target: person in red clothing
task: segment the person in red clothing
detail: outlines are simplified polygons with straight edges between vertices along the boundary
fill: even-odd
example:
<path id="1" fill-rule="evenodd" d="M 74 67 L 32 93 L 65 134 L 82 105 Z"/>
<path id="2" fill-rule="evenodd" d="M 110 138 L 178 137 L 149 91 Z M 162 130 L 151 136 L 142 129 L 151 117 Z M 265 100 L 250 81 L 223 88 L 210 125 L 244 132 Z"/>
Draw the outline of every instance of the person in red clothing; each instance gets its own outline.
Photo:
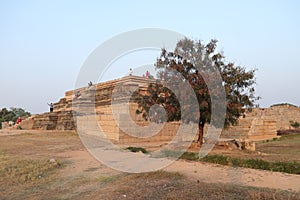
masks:
<path id="1" fill-rule="evenodd" d="M 22 120 L 19 116 L 16 123 L 16 124 L 20 124 L 22 121 Z"/>

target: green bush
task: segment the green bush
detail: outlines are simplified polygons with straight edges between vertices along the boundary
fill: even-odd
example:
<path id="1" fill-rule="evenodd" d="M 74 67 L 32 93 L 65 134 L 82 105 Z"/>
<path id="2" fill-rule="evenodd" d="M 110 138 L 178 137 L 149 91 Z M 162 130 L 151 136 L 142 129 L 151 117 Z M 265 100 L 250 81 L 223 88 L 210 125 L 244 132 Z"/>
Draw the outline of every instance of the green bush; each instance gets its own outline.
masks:
<path id="1" fill-rule="evenodd" d="M 126 149 L 131 151 L 132 152 L 140 152 L 140 151 L 145 154 L 146 153 L 147 153 L 149 152 L 145 149 L 141 147 L 130 147 L 132 146 L 126 148 Z"/>
<path id="2" fill-rule="evenodd" d="M 16 122 L 19 116 L 20 117 L 27 117 L 31 115 L 30 113 L 25 111 L 25 110 L 21 108 L 17 108 L 11 107 L 10 109 L 4 108 L 0 109 L 0 121 L 5 122 L 11 121 Z"/>
<path id="3" fill-rule="evenodd" d="M 290 121 L 290 125 L 294 128 L 299 128 L 300 127 L 300 123 L 296 121 Z"/>

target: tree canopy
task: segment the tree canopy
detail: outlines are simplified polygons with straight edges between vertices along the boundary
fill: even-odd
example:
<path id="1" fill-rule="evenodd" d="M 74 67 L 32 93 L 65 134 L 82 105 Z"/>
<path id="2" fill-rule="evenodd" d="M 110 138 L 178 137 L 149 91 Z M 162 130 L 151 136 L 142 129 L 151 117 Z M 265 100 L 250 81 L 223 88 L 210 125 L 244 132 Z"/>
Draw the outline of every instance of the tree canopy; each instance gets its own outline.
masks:
<path id="1" fill-rule="evenodd" d="M 216 110 L 226 107 L 226 114 L 222 126 L 225 126 L 237 124 L 239 116 L 242 116 L 246 108 L 252 108 L 259 97 L 255 96 L 255 69 L 247 71 L 245 67 L 237 66 L 232 62 L 226 62 L 225 57 L 222 53 L 216 51 L 217 44 L 217 40 L 211 40 L 207 45 L 198 40 L 193 40 L 186 38 L 179 41 L 173 52 L 169 52 L 162 48 L 160 56 L 155 63 L 158 79 L 157 84 L 150 84 L 148 88 L 148 94 L 138 94 L 136 100 L 139 105 L 139 109 L 136 113 L 143 113 L 144 118 L 149 118 L 149 110 L 153 105 L 158 104 L 166 110 L 167 114 L 167 121 L 182 120 L 181 109 L 186 109 L 190 110 L 190 116 L 184 116 L 184 120 L 196 122 L 199 124 L 199 141 L 202 142 L 204 124 L 212 122 L 212 110 Z M 183 85 L 184 82 L 188 82 L 197 98 L 197 106 L 189 102 L 190 96 L 186 94 L 187 90 Z M 179 91 L 176 96 L 170 89 L 165 87 L 165 85 L 171 85 Z M 224 95 L 224 103 L 217 104 L 212 102 L 212 98 L 222 100 Z M 180 109 L 179 98 L 184 99 L 185 107 Z M 200 116 L 192 114 L 195 109 L 199 109 Z M 177 73 L 183 77 L 183 81 L 179 80 Z M 219 76 L 221 80 L 217 80 Z"/>
<path id="2" fill-rule="evenodd" d="M 23 109 L 21 108 L 17 108 L 11 107 L 10 109 L 4 108 L 3 107 L 0 111 L 0 128 L 2 128 L 1 126 L 1 122 L 6 122 L 11 121 L 16 122 L 18 118 L 19 117 L 23 117 L 30 116 L 31 114 Z"/>

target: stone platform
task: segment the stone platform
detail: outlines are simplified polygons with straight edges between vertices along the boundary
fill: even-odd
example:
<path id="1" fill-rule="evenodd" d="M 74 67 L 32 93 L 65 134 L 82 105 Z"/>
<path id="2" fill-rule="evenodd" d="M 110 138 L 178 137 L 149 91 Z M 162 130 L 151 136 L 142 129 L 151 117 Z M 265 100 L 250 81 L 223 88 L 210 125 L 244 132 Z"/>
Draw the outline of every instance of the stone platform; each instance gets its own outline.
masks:
<path id="1" fill-rule="evenodd" d="M 120 123 L 130 126 L 129 120 L 142 127 L 150 126 L 150 122 L 144 120 L 140 115 L 136 114 L 136 110 L 139 106 L 130 100 L 133 92 L 137 89 L 142 93 L 147 94 L 147 86 L 151 83 L 155 83 L 155 80 L 147 78 L 135 76 L 127 76 L 122 78 L 102 83 L 96 84 L 90 87 L 84 87 L 65 92 L 65 96 L 54 104 L 54 111 L 33 116 L 23 121 L 20 125 L 22 129 L 47 130 L 74 130 L 79 127 L 88 131 L 92 134 L 96 135 L 100 132 L 105 133 L 105 137 L 117 143 L 154 142 L 159 142 L 164 143 L 172 140 L 176 135 L 179 126 L 179 122 L 166 123 L 153 137 L 137 137 L 129 135 L 120 127 Z M 267 108 L 254 108 L 252 112 L 246 112 L 245 117 L 241 117 L 238 125 L 229 127 L 228 129 L 222 131 L 221 138 L 225 139 L 230 138 L 246 140 L 256 140 L 273 138 L 277 136 L 277 130 L 290 128 L 290 120 L 296 121 L 300 122 L 300 108 L 294 106 L 283 105 Z M 179 139 L 185 140 L 184 137 Z"/>

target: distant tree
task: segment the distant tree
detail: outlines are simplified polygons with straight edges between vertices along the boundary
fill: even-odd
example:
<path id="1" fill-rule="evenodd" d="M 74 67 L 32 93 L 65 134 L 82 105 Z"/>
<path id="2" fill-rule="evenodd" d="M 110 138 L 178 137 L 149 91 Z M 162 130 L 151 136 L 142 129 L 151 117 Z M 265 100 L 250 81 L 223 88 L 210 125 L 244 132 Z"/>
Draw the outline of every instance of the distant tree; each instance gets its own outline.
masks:
<path id="1" fill-rule="evenodd" d="M 160 83 L 170 83 L 179 90 L 181 98 L 186 98 L 185 102 L 189 101 L 189 96 L 185 96 L 186 90 L 177 80 L 179 78 L 174 74 L 174 70 L 180 73 L 191 86 L 196 94 L 200 116 L 195 116 L 191 115 L 184 118 L 185 120 L 197 122 L 199 126 L 199 131 L 198 142 L 202 145 L 203 137 L 203 129 L 205 124 L 211 122 L 212 109 L 212 105 L 211 96 L 218 97 L 218 90 L 214 90 L 210 91 L 205 80 L 209 80 L 213 83 L 216 72 L 210 71 L 209 65 L 214 65 L 223 79 L 222 86 L 224 86 L 226 97 L 226 107 L 225 126 L 237 124 L 239 116 L 242 116 L 246 108 L 252 108 L 259 97 L 254 96 L 255 91 L 254 87 L 255 81 L 255 70 L 246 71 L 245 67 L 236 66 L 231 62 L 226 62 L 222 53 L 216 52 L 217 40 L 212 40 L 206 45 L 201 42 L 185 38 L 177 43 L 176 49 L 172 52 L 168 52 L 163 48 L 161 54 L 155 63 L 158 79 L 157 84 L 150 84 L 148 87 L 148 94 L 137 94 L 135 100 L 139 105 L 137 112 L 142 114 L 147 120 L 150 107 L 155 104 L 159 104 L 164 107 L 167 112 L 167 121 L 175 121 L 181 119 L 180 106 L 176 95 L 171 91 Z M 194 105 L 187 105 L 184 109 L 190 110 L 193 114 Z M 215 85 L 216 88 L 221 86 Z"/>
<path id="2" fill-rule="evenodd" d="M 19 116 L 20 117 L 26 117 L 31 115 L 30 113 L 25 111 L 25 110 L 21 108 L 16 108 L 12 107 L 8 110 L 7 108 L 2 108 L 0 111 L 0 122 L 1 126 L 0 128 L 1 130 L 2 126 L 1 122 L 6 122 L 11 121 L 16 122 Z"/>
<path id="3" fill-rule="evenodd" d="M 4 109 L 1 109 L 0 114 L 0 118 L 2 122 L 11 121 L 13 121 L 15 117 L 15 114 L 11 111 L 6 108 L 2 108 Z"/>
<path id="4" fill-rule="evenodd" d="M 18 117 L 26 117 L 31 115 L 30 113 L 26 111 L 22 108 L 18 108 L 10 107 L 11 112 L 14 113 L 15 117 L 13 121 L 17 120 Z"/>

